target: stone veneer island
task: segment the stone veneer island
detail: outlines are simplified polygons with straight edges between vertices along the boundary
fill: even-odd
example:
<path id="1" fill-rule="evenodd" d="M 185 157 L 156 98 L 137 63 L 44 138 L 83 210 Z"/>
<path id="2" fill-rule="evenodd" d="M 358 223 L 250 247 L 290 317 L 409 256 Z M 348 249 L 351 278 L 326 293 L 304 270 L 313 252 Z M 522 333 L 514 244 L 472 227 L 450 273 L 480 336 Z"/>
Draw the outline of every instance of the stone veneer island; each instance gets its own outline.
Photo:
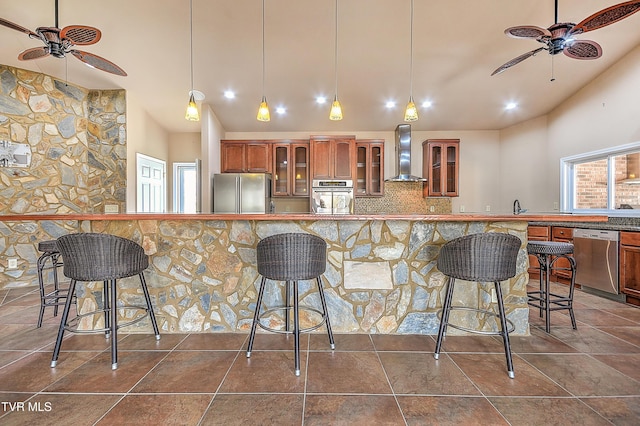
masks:
<path id="1" fill-rule="evenodd" d="M 323 279 L 333 331 L 339 333 L 436 334 L 439 321 L 437 314 L 444 296 L 446 277 L 435 267 L 440 247 L 452 239 L 473 233 L 502 232 L 518 236 L 522 241 L 515 277 L 502 283 L 507 316 L 515 325 L 514 335 L 527 335 L 529 331 L 526 295 L 528 260 L 526 252 L 527 222 L 532 220 L 577 221 L 606 221 L 607 217 L 589 216 L 510 216 L 439 215 L 435 216 L 375 215 L 334 216 L 296 215 L 215 215 L 143 214 L 3 216 L 0 226 L 0 256 L 19 257 L 19 269 L 2 271 L 9 285 L 37 285 L 36 263 L 38 242 L 74 232 L 101 232 L 122 236 L 140 243 L 150 257 L 150 265 L 145 274 L 162 333 L 204 332 L 245 332 L 249 330 L 256 301 L 259 278 L 256 267 L 256 245 L 260 239 L 274 234 L 288 232 L 307 232 L 322 237 L 328 244 L 327 268 Z M 491 284 L 475 285 L 469 284 L 455 287 L 454 303 L 487 308 L 492 306 Z M 77 291 L 79 312 L 89 312 L 102 305 L 102 283 L 81 283 Z M 119 304 L 141 304 L 142 296 L 135 278 L 119 280 Z M 495 328 L 495 322 L 476 313 L 462 311 L 455 321 L 469 327 L 488 330 Z M 263 299 L 268 307 L 283 304 L 284 285 L 271 284 Z M 300 284 L 301 302 L 318 307 L 319 303 L 313 283 L 306 281 Z M 102 316 L 84 318 L 83 328 L 100 327 L 103 320 Z M 149 325 L 143 321 L 126 331 L 148 332 Z M 283 322 L 281 317 L 271 316 L 271 326 Z M 315 320 L 303 312 L 302 323 Z"/>

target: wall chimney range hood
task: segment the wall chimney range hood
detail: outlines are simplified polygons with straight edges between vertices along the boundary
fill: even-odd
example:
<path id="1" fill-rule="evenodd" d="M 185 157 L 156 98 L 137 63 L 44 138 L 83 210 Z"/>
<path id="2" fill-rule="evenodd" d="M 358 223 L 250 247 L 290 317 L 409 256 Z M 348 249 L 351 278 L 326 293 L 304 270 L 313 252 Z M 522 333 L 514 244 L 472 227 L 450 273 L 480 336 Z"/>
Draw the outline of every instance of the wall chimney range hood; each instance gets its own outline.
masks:
<path id="1" fill-rule="evenodd" d="M 396 144 L 395 148 L 396 160 L 396 171 L 397 175 L 385 181 L 398 182 L 422 182 L 427 180 L 417 176 L 411 175 L 411 128 L 410 124 L 399 124 L 395 130 L 395 136 Z"/>

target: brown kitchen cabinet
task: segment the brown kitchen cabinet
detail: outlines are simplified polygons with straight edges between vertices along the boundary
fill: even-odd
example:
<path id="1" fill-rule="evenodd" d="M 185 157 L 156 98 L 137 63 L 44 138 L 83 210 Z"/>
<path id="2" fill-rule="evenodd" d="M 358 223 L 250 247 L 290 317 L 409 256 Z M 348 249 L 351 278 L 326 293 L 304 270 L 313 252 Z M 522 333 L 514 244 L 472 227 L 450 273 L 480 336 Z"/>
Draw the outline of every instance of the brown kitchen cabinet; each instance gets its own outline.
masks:
<path id="1" fill-rule="evenodd" d="M 527 232 L 527 236 L 528 240 L 535 241 L 549 241 L 551 237 L 551 226 L 544 226 L 534 225 L 532 226 L 528 226 Z M 528 255 L 529 261 L 529 267 L 528 271 L 530 280 L 539 280 L 540 275 L 539 270 L 539 263 L 535 255 Z"/>
<path id="2" fill-rule="evenodd" d="M 221 173 L 271 173 L 272 169 L 271 152 L 271 143 L 265 141 L 221 140 Z"/>
<path id="3" fill-rule="evenodd" d="M 620 250 L 619 267 L 620 289 L 622 293 L 627 295 L 627 303 L 635 305 L 640 305 L 640 232 L 634 232 L 620 231 Z"/>
<path id="4" fill-rule="evenodd" d="M 571 277 L 570 262 L 565 258 L 560 258 L 555 262 L 554 267 L 560 269 L 554 269 L 551 279 L 559 283 L 570 284 Z M 573 228 L 553 226 L 552 229 L 552 241 L 571 243 L 573 243 Z"/>
<path id="5" fill-rule="evenodd" d="M 380 139 L 371 139 L 367 140 L 356 140 L 356 180 L 354 183 L 354 191 L 356 196 L 380 196 L 384 195 L 384 140 Z"/>
<path id="6" fill-rule="evenodd" d="M 356 180 L 356 145 L 354 136 L 339 137 L 335 136 L 312 136 L 310 140 L 310 167 L 312 179 L 345 179 Z"/>
<path id="7" fill-rule="evenodd" d="M 459 195 L 459 139 L 432 139 L 423 142 L 423 175 L 427 180 L 424 186 L 424 196 L 443 196 L 454 197 Z"/>
<path id="8" fill-rule="evenodd" d="M 294 140 L 292 141 L 279 141 L 272 144 L 273 150 L 273 174 L 272 178 L 273 184 L 273 196 L 309 196 L 309 142 L 304 140 Z"/>

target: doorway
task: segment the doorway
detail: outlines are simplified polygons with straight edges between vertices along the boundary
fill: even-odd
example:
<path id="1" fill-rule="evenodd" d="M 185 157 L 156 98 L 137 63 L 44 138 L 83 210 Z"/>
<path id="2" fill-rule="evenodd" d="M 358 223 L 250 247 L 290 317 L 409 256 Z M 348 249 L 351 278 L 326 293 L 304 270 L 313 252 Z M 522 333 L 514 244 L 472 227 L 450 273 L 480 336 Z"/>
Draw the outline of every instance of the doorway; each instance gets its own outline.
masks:
<path id="1" fill-rule="evenodd" d="M 136 153 L 137 187 L 137 196 L 136 211 L 141 212 L 164 213 L 166 210 L 166 165 L 165 161 L 142 154 Z"/>

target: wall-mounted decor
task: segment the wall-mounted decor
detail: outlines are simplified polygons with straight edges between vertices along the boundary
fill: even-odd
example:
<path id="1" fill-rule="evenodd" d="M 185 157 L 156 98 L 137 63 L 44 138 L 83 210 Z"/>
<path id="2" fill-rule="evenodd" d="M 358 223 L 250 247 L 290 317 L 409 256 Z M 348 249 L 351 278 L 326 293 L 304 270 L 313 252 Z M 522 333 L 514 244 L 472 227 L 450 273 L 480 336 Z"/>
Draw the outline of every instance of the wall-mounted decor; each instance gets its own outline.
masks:
<path id="1" fill-rule="evenodd" d="M 27 144 L 15 143 L 5 140 L 0 140 L 0 167 L 29 167 L 31 163 L 31 150 L 30 145 Z"/>

